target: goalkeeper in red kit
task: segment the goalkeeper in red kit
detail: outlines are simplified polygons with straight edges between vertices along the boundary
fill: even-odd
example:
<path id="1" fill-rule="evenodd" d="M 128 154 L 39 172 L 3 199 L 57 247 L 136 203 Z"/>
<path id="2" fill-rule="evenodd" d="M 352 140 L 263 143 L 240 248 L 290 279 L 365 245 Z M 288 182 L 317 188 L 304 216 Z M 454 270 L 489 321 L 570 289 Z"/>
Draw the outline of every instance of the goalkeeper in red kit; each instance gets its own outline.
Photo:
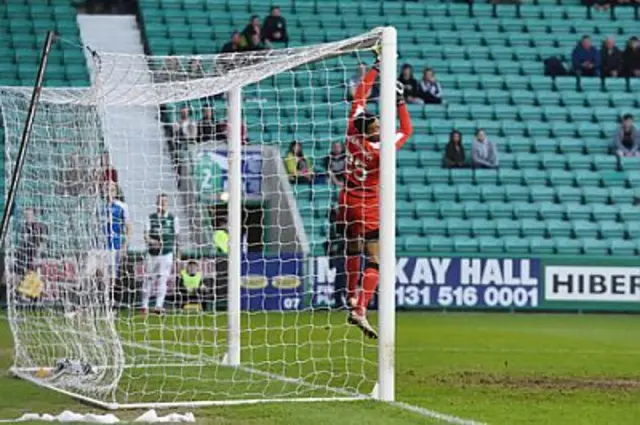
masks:
<path id="1" fill-rule="evenodd" d="M 348 287 L 347 298 L 350 308 L 348 322 L 359 327 L 365 335 L 371 338 L 377 338 L 377 333 L 369 323 L 366 315 L 368 305 L 377 287 L 379 279 L 379 222 L 380 200 L 379 196 L 380 154 L 380 123 L 377 117 L 366 110 L 366 104 L 369 93 L 379 73 L 378 61 L 379 50 L 376 50 L 376 64 L 368 70 L 356 90 L 349 119 L 346 144 L 347 158 L 346 182 L 340 196 L 339 220 L 346 226 L 347 248 L 346 270 Z M 397 85 L 397 108 L 400 124 L 395 140 L 396 149 L 400 149 L 413 132 L 409 114 L 404 101 L 404 90 L 402 84 Z M 360 261 L 363 253 L 366 260 L 362 274 Z M 361 291 L 357 291 L 361 279 Z"/>

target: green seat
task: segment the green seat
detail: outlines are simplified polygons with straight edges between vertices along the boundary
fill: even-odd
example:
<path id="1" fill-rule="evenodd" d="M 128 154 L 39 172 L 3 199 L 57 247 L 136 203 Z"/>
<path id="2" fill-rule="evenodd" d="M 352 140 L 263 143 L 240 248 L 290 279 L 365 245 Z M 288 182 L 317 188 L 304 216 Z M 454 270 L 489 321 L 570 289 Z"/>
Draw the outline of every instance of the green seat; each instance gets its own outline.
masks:
<path id="1" fill-rule="evenodd" d="M 495 202 L 490 204 L 489 208 L 489 212 L 491 219 L 495 220 L 504 219 L 514 219 L 513 209 L 512 205 L 507 203 L 499 202 Z"/>
<path id="2" fill-rule="evenodd" d="M 468 110 L 470 119 L 475 120 L 492 120 L 494 116 L 494 112 L 493 108 L 488 107 L 485 105 L 470 105 Z M 501 120 L 505 118 L 500 117 Z M 489 130 L 484 129 L 487 131 Z M 494 123 L 497 124 L 499 123 Z"/>
<path id="3" fill-rule="evenodd" d="M 449 104 L 446 108 L 446 115 L 449 120 L 466 120 L 471 118 L 470 113 L 470 109 L 469 105 L 465 105 Z"/>
<path id="4" fill-rule="evenodd" d="M 556 191 L 553 187 L 541 186 L 532 186 L 530 195 L 531 201 L 535 203 L 544 202 L 555 202 L 556 198 Z"/>
<path id="5" fill-rule="evenodd" d="M 455 252 L 462 253 L 476 253 L 479 249 L 478 240 L 474 238 L 454 238 L 454 248 Z"/>
<path id="6" fill-rule="evenodd" d="M 485 90 L 502 90 L 504 86 L 504 79 L 502 76 L 494 75 L 480 75 L 475 78 L 479 78 L 480 86 Z M 495 51 L 495 47 L 492 51 Z"/>
<path id="7" fill-rule="evenodd" d="M 516 202 L 511 204 L 513 208 L 514 216 L 516 220 L 527 219 L 538 219 L 538 211 L 533 203 L 526 202 Z"/>
<path id="8" fill-rule="evenodd" d="M 497 233 L 499 237 L 516 237 L 520 236 L 520 226 L 521 220 L 514 220 L 502 219 L 497 221 L 495 228 Z"/>
<path id="9" fill-rule="evenodd" d="M 593 116 L 594 116 L 593 109 L 579 106 L 575 106 L 573 107 L 569 107 L 568 110 L 569 116 L 572 121 L 577 123 L 584 122 L 590 122 Z"/>
<path id="10" fill-rule="evenodd" d="M 531 238 L 534 237 L 544 237 L 546 234 L 546 226 L 544 221 L 540 221 L 531 219 L 524 219 L 519 221 L 520 230 L 523 237 Z"/>
<path id="11" fill-rule="evenodd" d="M 576 133 L 576 125 L 573 123 L 559 121 L 555 121 L 551 123 L 551 131 L 554 137 L 558 138 L 563 137 L 569 138 L 570 137 L 574 137 Z"/>
<path id="12" fill-rule="evenodd" d="M 397 200 L 396 205 L 396 213 L 399 219 L 402 218 L 414 218 L 413 203 L 405 200 Z M 318 218 L 326 218 L 326 211 L 321 210 L 317 209 L 318 210 L 314 210 L 314 215 Z M 301 205 L 301 200 L 297 200 L 299 210 L 303 209 Z M 305 206 L 306 209 L 310 208 L 309 206 Z"/>
<path id="13" fill-rule="evenodd" d="M 427 244 L 431 253 L 438 253 L 449 254 L 454 250 L 453 245 L 453 239 L 440 236 L 432 236 L 427 238 Z"/>
<path id="14" fill-rule="evenodd" d="M 555 188 L 556 192 L 556 199 L 561 203 L 580 203 L 582 200 L 582 191 L 580 188 L 568 186 L 558 186 Z"/>
<path id="15" fill-rule="evenodd" d="M 423 171 L 426 179 L 426 183 L 430 185 L 448 185 L 450 181 L 450 172 L 448 169 L 434 168 L 429 168 Z"/>
<path id="16" fill-rule="evenodd" d="M 481 80 L 482 76 L 472 75 L 468 75 L 464 74 L 462 75 L 455 75 L 455 79 L 456 83 L 458 89 L 467 90 L 471 89 L 472 90 L 476 90 L 479 88 L 479 84 Z M 440 84 L 444 84 L 441 78 Z M 453 105 L 448 105 L 451 106 Z"/>
<path id="17" fill-rule="evenodd" d="M 430 201 L 426 201 L 417 201 L 413 204 L 412 202 L 413 208 L 409 207 L 413 214 L 415 216 L 419 218 L 436 218 L 440 217 L 440 206 L 437 204 Z"/>
<path id="18" fill-rule="evenodd" d="M 456 218 L 446 218 L 446 226 L 448 237 L 460 239 L 469 237 L 471 234 L 471 222 L 467 220 Z"/>
<path id="19" fill-rule="evenodd" d="M 618 166 L 618 158 L 610 155 L 597 155 L 593 157 L 593 166 L 595 170 L 600 171 L 613 171 L 617 170 Z"/>
<path id="20" fill-rule="evenodd" d="M 592 219 L 598 221 L 613 221 L 617 220 L 620 213 L 620 206 L 610 205 L 596 204 L 590 205 Z"/>
<path id="21" fill-rule="evenodd" d="M 517 153 L 521 152 L 525 153 L 526 152 L 530 152 L 532 143 L 528 138 L 520 136 L 511 136 L 506 139 L 506 146 L 508 151 Z"/>
<path id="22" fill-rule="evenodd" d="M 582 196 L 586 204 L 604 204 L 608 202 L 610 198 L 610 189 L 597 187 L 582 187 Z"/>
<path id="23" fill-rule="evenodd" d="M 404 219 L 398 220 L 397 227 L 397 234 L 402 236 L 407 235 L 416 235 L 422 233 L 422 224 L 421 220 Z"/>
<path id="24" fill-rule="evenodd" d="M 599 223 L 599 231 L 602 238 L 607 239 L 623 239 L 625 236 L 625 226 L 623 223 L 612 221 L 603 221 Z"/>
<path id="25" fill-rule="evenodd" d="M 575 172 L 575 180 L 578 186 L 585 187 L 595 187 L 600 185 L 601 180 L 601 176 L 599 173 L 586 170 L 579 170 Z"/>
<path id="26" fill-rule="evenodd" d="M 524 132 L 525 128 L 525 123 L 516 121 L 509 120 L 511 121 L 502 121 L 502 126 L 501 133 L 507 136 L 522 136 Z"/>
<path id="27" fill-rule="evenodd" d="M 467 184 L 457 184 L 456 188 L 458 200 L 461 202 L 469 202 L 473 201 L 478 202 L 482 199 L 480 187 L 478 186 Z"/>
<path id="28" fill-rule="evenodd" d="M 424 253 L 425 248 L 429 246 L 429 240 L 425 238 L 417 236 L 408 236 L 404 238 L 404 250 L 408 252 Z"/>
<path id="29" fill-rule="evenodd" d="M 569 154 L 570 153 L 583 153 L 585 149 L 584 148 L 584 141 L 581 139 L 576 139 L 568 137 L 558 139 L 558 147 L 561 153 Z"/>
<path id="30" fill-rule="evenodd" d="M 630 204 L 634 202 L 637 198 L 637 194 L 635 190 L 630 188 L 622 187 L 612 187 L 604 190 L 608 190 L 609 195 L 612 202 L 618 204 Z"/>
<path id="31" fill-rule="evenodd" d="M 613 239 L 610 244 L 611 255 L 616 256 L 635 256 L 637 253 L 637 246 L 635 242 L 626 240 Z"/>
<path id="32" fill-rule="evenodd" d="M 539 216 L 544 220 L 560 220 L 564 219 L 565 215 L 565 208 L 561 204 L 549 203 L 539 203 L 538 208 Z"/>
<path id="33" fill-rule="evenodd" d="M 547 171 L 547 176 L 548 180 L 552 185 L 557 186 L 572 186 L 576 178 L 576 173 L 572 171 L 558 170 L 555 169 Z"/>
<path id="34" fill-rule="evenodd" d="M 565 156 L 554 153 L 543 153 L 540 158 L 540 162 L 544 169 L 564 169 L 566 163 Z"/>
<path id="35" fill-rule="evenodd" d="M 609 242 L 605 240 L 593 239 L 582 239 L 582 249 L 585 255 L 594 256 L 604 256 L 609 255 Z"/>
<path id="36" fill-rule="evenodd" d="M 547 174 L 544 170 L 531 169 L 527 169 L 522 172 L 522 179 L 524 184 L 531 186 L 542 186 L 546 185 L 548 179 Z"/>
<path id="37" fill-rule="evenodd" d="M 568 154 L 566 157 L 568 168 L 575 171 L 580 170 L 592 170 L 592 157 L 588 155 L 578 154 Z"/>
<path id="38" fill-rule="evenodd" d="M 541 237 L 533 237 L 529 239 L 529 249 L 532 254 L 543 255 L 549 255 L 555 253 L 555 244 L 554 240 L 550 239 L 546 239 Z"/>
<path id="39" fill-rule="evenodd" d="M 487 254 L 502 254 L 504 251 L 504 242 L 500 239 L 492 237 L 482 237 L 478 239 L 478 243 L 480 252 Z"/>
<path id="40" fill-rule="evenodd" d="M 595 123 L 587 122 L 582 122 L 577 124 L 576 133 L 581 138 L 600 137 L 601 133 L 600 125 Z"/>
<path id="41" fill-rule="evenodd" d="M 553 238 L 560 237 L 564 237 L 566 238 L 572 236 L 572 227 L 570 221 L 560 220 L 550 220 L 546 222 L 546 230 L 548 235 Z"/>
<path id="42" fill-rule="evenodd" d="M 542 118 L 541 110 L 539 107 L 528 104 L 517 106 L 517 114 L 519 119 L 526 122 L 531 121 L 540 121 Z M 543 137 L 547 137 L 549 134 L 536 134 L 535 137 L 538 138 Z M 548 133 L 548 129 L 546 129 L 544 133 Z M 515 100 L 514 103 L 519 104 Z"/>
<path id="43" fill-rule="evenodd" d="M 433 199 L 437 196 L 442 196 L 442 199 L 447 199 L 446 194 L 446 190 L 443 190 L 441 186 L 429 187 L 431 186 L 409 186 L 408 195 L 408 199 L 411 201 L 429 201 Z M 435 194 L 438 190 L 438 195 Z"/>
<path id="44" fill-rule="evenodd" d="M 451 170 L 451 182 L 455 185 L 470 185 L 473 181 L 473 170 L 466 168 L 461 169 L 459 168 L 455 168 Z"/>
<path id="45" fill-rule="evenodd" d="M 597 223 L 592 222 L 584 220 L 576 220 L 571 223 L 572 227 L 572 231 L 575 237 L 579 239 L 592 238 L 598 238 L 599 227 Z"/>
<path id="46" fill-rule="evenodd" d="M 406 185 L 415 184 L 421 185 L 425 183 L 425 172 L 421 169 L 416 168 L 412 168 L 406 167 L 408 168 L 402 168 L 399 170 L 400 178 L 401 182 Z"/>
<path id="47" fill-rule="evenodd" d="M 558 92 L 544 91 L 536 91 L 536 98 L 538 105 L 543 106 L 557 106 L 561 104 L 560 100 L 561 100 L 562 96 Z"/>
<path id="48" fill-rule="evenodd" d="M 476 169 L 474 172 L 473 179 L 475 184 L 481 186 L 492 185 L 497 183 L 497 174 L 496 170 Z"/>
<path id="49" fill-rule="evenodd" d="M 446 222 L 443 220 L 439 220 L 431 218 L 425 218 L 421 220 L 421 228 L 422 234 L 428 237 L 437 236 L 442 237 L 446 235 Z"/>
<path id="50" fill-rule="evenodd" d="M 566 210 L 565 216 L 570 220 L 590 220 L 592 216 L 592 208 L 589 207 L 578 202 L 568 202 L 563 204 Z"/>
<path id="51" fill-rule="evenodd" d="M 501 120 L 516 120 L 518 117 L 518 111 L 519 113 L 518 107 L 511 105 L 492 105 L 492 112 L 496 119 Z"/>
<path id="52" fill-rule="evenodd" d="M 442 219 L 463 219 L 465 215 L 465 211 L 464 204 L 450 201 L 446 202 L 441 202 L 439 205 L 439 214 Z"/>
<path id="53" fill-rule="evenodd" d="M 620 108 L 625 108 L 629 109 L 638 107 L 637 93 L 629 93 L 621 92 L 619 93 L 614 93 L 610 94 L 610 102 L 613 107 Z M 595 106 L 607 106 L 605 103 L 600 105 L 592 105 Z"/>
<path id="54" fill-rule="evenodd" d="M 540 163 L 540 159 L 537 154 L 525 153 L 517 153 L 515 159 L 515 163 L 517 168 L 528 170 L 526 169 L 537 169 Z"/>
<path id="55" fill-rule="evenodd" d="M 471 226 L 474 237 L 477 238 L 485 236 L 496 236 L 496 222 L 492 220 L 488 220 L 484 218 L 479 218 L 471 220 Z"/>
<path id="56" fill-rule="evenodd" d="M 626 236 L 631 239 L 635 240 L 639 240 L 640 238 L 640 222 L 627 220 L 625 219 L 626 220 L 624 224 Z"/>
<path id="57" fill-rule="evenodd" d="M 578 255 L 582 254 L 582 244 L 580 240 L 563 237 L 555 237 L 553 238 L 556 248 L 556 253 L 560 255 Z"/>
<path id="58" fill-rule="evenodd" d="M 505 252 L 512 256 L 525 255 L 529 254 L 529 244 L 528 239 L 517 237 L 509 237 L 504 239 L 504 244 Z"/>
<path id="59" fill-rule="evenodd" d="M 463 205 L 464 212 L 464 216 L 469 220 L 478 219 L 486 219 L 489 215 L 489 211 L 490 205 L 486 203 L 480 202 L 465 202 Z"/>
<path id="60" fill-rule="evenodd" d="M 494 186 L 482 186 L 481 188 L 482 200 L 485 202 L 503 202 L 505 198 L 504 196 L 504 192 L 502 187 Z"/>
<path id="61" fill-rule="evenodd" d="M 528 202 L 530 198 L 530 191 L 528 187 L 519 185 L 505 185 L 504 188 L 505 198 L 507 202 Z"/>

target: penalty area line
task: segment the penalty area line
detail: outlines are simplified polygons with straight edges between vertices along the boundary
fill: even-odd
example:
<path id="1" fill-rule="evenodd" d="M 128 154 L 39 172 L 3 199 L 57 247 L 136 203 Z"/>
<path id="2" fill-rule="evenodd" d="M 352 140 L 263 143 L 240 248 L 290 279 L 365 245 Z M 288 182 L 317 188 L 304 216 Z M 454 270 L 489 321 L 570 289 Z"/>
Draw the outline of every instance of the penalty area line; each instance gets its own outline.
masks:
<path id="1" fill-rule="evenodd" d="M 459 417 L 442 413 L 421 407 L 402 402 L 389 402 L 389 405 L 418 414 L 422 416 L 438 420 L 453 425 L 486 425 L 485 423 Z"/>

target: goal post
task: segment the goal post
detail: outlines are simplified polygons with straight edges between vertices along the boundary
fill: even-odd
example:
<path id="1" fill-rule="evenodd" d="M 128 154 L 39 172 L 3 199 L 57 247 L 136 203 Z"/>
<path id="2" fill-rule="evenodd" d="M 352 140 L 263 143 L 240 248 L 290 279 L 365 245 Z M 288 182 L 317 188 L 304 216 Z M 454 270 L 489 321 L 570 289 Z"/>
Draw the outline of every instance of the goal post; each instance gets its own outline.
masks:
<path id="1" fill-rule="evenodd" d="M 395 292 L 395 223 L 396 31 L 388 26 L 345 40 L 312 46 L 229 54 L 157 57 L 95 52 L 92 56 L 91 88 L 42 89 L 21 183 L 16 193 L 17 214 L 8 228 L 6 270 L 9 319 L 15 343 L 13 372 L 24 379 L 109 409 L 307 401 L 394 400 Z M 379 341 L 366 340 L 360 331 L 346 322 L 346 309 L 321 301 L 336 292 L 340 267 L 323 247 L 331 235 L 329 213 L 335 209 L 338 187 L 322 165 L 334 146 L 345 141 L 351 102 L 349 91 L 360 64 L 373 65 L 372 48 L 382 44 L 378 97 L 366 106 L 381 117 L 380 288 L 371 322 L 379 328 Z M 175 238 L 177 248 L 166 283 L 146 245 L 149 221 L 161 192 L 169 198 L 169 212 L 179 217 Z M 7 179 L 12 178 L 28 106 L 28 88 L 1 87 L 0 96 Z M 131 224 L 131 231 L 122 241 L 128 252 L 113 250 L 114 198 L 126 206 L 127 215 L 117 219 Z M 44 230 L 25 268 L 24 241 L 32 235 L 23 222 L 28 209 Z M 145 290 L 165 311 L 159 316 L 139 313 Z M 305 150 L 305 166 L 286 154 L 295 139 Z M 106 154 L 120 177 L 116 184 L 103 181 Z M 94 250 L 109 253 L 99 257 L 111 271 L 104 277 L 95 266 Z M 203 124 L 212 110 L 217 118 L 214 134 L 206 134 Z M 186 277 L 198 275 L 198 286 L 187 286 Z"/>

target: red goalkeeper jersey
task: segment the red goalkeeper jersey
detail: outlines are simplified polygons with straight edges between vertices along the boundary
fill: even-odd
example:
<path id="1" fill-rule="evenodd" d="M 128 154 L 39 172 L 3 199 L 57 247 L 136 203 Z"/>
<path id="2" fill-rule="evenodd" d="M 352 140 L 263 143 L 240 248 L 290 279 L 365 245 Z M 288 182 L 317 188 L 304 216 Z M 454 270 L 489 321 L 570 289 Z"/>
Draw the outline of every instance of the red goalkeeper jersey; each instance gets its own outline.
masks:
<path id="1" fill-rule="evenodd" d="M 347 164 L 345 191 L 349 196 L 372 198 L 379 196 L 380 154 L 380 143 L 367 141 L 354 126 L 354 118 L 365 110 L 368 94 L 378 74 L 377 69 L 373 68 L 368 71 L 356 90 L 349 119 L 346 144 Z M 396 134 L 396 149 L 400 149 L 411 135 L 413 131 L 409 114 L 405 104 L 401 103 L 398 107 L 398 112 L 400 127 Z"/>

